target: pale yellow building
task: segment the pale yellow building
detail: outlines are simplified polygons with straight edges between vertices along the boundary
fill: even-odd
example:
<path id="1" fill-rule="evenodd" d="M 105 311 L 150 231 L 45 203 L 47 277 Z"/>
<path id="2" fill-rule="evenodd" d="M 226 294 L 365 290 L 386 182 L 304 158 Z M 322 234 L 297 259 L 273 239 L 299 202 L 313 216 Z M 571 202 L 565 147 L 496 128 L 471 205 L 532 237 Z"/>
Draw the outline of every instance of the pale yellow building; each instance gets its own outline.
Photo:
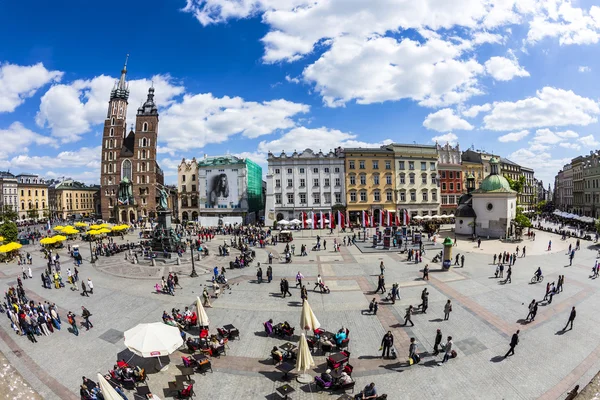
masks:
<path id="1" fill-rule="evenodd" d="M 54 197 L 52 203 L 52 216 L 65 219 L 81 216 L 82 217 L 91 217 L 96 213 L 95 206 L 94 196 L 100 189 L 95 186 L 86 186 L 85 184 L 69 179 L 55 185 L 52 189 L 52 196 Z"/>
<path id="2" fill-rule="evenodd" d="M 362 211 L 366 211 L 371 215 L 376 215 L 376 222 L 379 216 L 376 210 L 383 210 L 396 211 L 395 191 L 396 187 L 394 158 L 395 154 L 393 148 L 386 146 L 378 148 L 344 148 L 346 176 L 346 204 L 350 222 L 354 224 L 361 224 Z"/>
<path id="3" fill-rule="evenodd" d="M 32 219 L 36 220 L 49 217 L 48 190 L 48 186 L 44 182 L 44 180 L 37 175 L 29 174 L 21 174 L 16 176 L 17 182 L 17 190 L 19 198 L 19 219 L 23 220 Z"/>

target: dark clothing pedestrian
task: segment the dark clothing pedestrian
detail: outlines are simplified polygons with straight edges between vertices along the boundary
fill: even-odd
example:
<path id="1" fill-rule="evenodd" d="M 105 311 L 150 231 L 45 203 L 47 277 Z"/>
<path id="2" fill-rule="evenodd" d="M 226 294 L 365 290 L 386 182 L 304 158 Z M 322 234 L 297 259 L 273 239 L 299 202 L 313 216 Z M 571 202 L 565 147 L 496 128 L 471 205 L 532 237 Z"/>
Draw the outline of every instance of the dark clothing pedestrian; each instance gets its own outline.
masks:
<path id="1" fill-rule="evenodd" d="M 384 336 L 381 343 L 382 351 L 382 358 L 387 357 L 389 358 L 390 354 L 390 351 L 393 346 L 394 340 L 393 335 L 388 331 Z"/>
<path id="2" fill-rule="evenodd" d="M 81 285 L 82 289 L 82 296 L 84 296 L 84 295 L 88 297 L 89 297 L 89 296 L 85 282 L 82 281 Z"/>
<path id="3" fill-rule="evenodd" d="M 435 355 L 439 354 L 439 351 L 438 346 L 440 346 L 442 339 L 442 335 L 441 330 L 438 329 L 437 332 L 434 344 L 434 351 L 433 355 Z"/>
<path id="4" fill-rule="evenodd" d="M 414 326 L 414 324 L 411 319 L 411 317 L 413 309 L 412 305 L 410 306 L 409 306 L 407 310 L 404 319 L 405 317 L 405 321 L 403 325 L 404 326 L 406 326 L 410 321 L 411 326 Z"/>
<path id="5" fill-rule="evenodd" d="M 573 328 L 573 324 L 574 320 L 576 317 L 576 312 L 575 307 L 573 307 L 570 314 L 568 321 L 563 331 L 566 331 L 567 329 L 567 325 L 568 327 L 570 323 L 570 330 L 574 329 Z"/>
<path id="6" fill-rule="evenodd" d="M 518 335 L 520 331 L 517 331 L 517 332 L 513 334 L 511 340 L 510 344 L 510 348 L 509 350 L 504 357 L 506 358 L 507 357 L 510 355 L 514 355 L 515 354 L 514 350 L 519 341 L 519 337 Z"/>
<path id="7" fill-rule="evenodd" d="M 84 307 L 82 307 L 82 318 L 84 319 L 86 327 L 86 330 L 88 330 L 91 328 L 93 328 L 93 325 L 89 319 L 90 318 L 92 314 Z"/>

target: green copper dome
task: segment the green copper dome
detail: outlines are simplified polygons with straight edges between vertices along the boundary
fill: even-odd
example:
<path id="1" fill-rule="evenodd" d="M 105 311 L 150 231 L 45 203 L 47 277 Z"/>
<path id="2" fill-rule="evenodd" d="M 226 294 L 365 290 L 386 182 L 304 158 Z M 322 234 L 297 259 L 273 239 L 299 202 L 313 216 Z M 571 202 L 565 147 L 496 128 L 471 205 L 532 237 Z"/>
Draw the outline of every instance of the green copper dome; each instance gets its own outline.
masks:
<path id="1" fill-rule="evenodd" d="M 496 174 L 492 174 L 485 178 L 482 182 L 477 192 L 514 192 L 510 187 L 509 183 L 505 177 Z"/>

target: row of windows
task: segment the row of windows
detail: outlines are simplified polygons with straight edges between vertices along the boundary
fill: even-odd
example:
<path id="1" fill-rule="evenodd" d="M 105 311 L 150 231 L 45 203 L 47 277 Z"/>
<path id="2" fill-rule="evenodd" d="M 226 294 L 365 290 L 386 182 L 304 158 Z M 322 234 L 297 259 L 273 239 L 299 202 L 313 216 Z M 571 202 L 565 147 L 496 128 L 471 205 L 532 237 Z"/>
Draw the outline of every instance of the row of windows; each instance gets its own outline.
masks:
<path id="1" fill-rule="evenodd" d="M 360 185 L 366 185 L 366 175 L 364 174 L 360 174 L 359 177 Z M 349 181 L 350 185 L 356 185 L 356 175 L 352 174 L 353 175 L 349 175 Z M 380 184 L 380 176 L 378 175 L 374 175 L 372 176 L 373 182 L 373 184 L 378 185 Z M 391 185 L 392 183 L 392 177 L 389 173 L 385 178 L 386 184 L 387 185 Z"/>
<path id="2" fill-rule="evenodd" d="M 325 167 L 324 169 L 324 173 L 330 173 L 330 169 L 329 167 Z M 340 172 L 340 168 L 335 166 L 334 170 L 335 174 Z M 293 173 L 293 169 L 288 167 L 287 171 L 288 175 Z M 280 168 L 275 168 L 275 174 L 280 174 L 281 172 Z M 318 174 L 319 172 L 319 168 L 313 168 L 313 173 Z M 304 172 L 305 174 L 305 168 L 299 168 L 299 173 L 303 174 Z"/>
<path id="3" fill-rule="evenodd" d="M 17 194 L 17 188 L 15 188 L 11 190 L 11 188 L 4 188 L 4 194 Z"/>
<path id="4" fill-rule="evenodd" d="M 197 175 L 193 174 L 191 176 L 191 181 L 194 182 L 196 181 L 196 176 Z M 186 175 L 182 175 L 182 183 L 185 183 L 186 181 Z"/>
<path id="5" fill-rule="evenodd" d="M 446 191 L 447 186 L 446 182 L 442 182 L 442 191 Z M 456 190 L 459 191 L 461 190 L 461 183 L 456 182 Z M 450 182 L 448 188 L 449 186 L 449 190 L 452 191 L 454 190 L 454 183 Z"/>
<path id="6" fill-rule="evenodd" d="M 35 204 L 35 208 L 32 202 L 29 202 L 28 205 L 28 209 L 31 210 L 36 209 L 40 209 L 39 206 L 39 202 L 36 202 Z M 21 204 L 21 210 L 25 210 L 25 202 L 22 201 Z M 42 209 L 45 209 L 46 207 L 45 202 L 42 202 Z"/>
<path id="7" fill-rule="evenodd" d="M 426 189 L 421 192 L 421 199 L 424 203 L 429 201 L 429 193 Z M 361 202 L 367 202 L 367 191 L 363 190 L 358 193 Z M 377 202 L 381 201 L 381 192 L 377 190 L 373 192 L 373 201 Z M 412 190 L 408 192 L 410 201 L 417 201 L 417 194 L 416 190 Z M 399 191 L 399 202 L 406 202 L 406 191 Z M 357 191 L 350 191 L 350 202 L 356 202 L 357 200 Z M 385 191 L 387 202 L 393 201 L 393 191 Z M 437 202 L 437 192 L 432 190 L 431 195 L 431 201 Z"/>
<path id="8" fill-rule="evenodd" d="M 196 185 L 191 185 L 191 190 L 192 192 L 196 192 Z M 187 187 L 186 186 L 182 186 L 182 190 L 181 190 L 184 194 L 187 190 Z"/>
<path id="9" fill-rule="evenodd" d="M 303 177 L 299 181 L 299 187 L 304 188 L 302 187 L 306 187 L 306 181 Z M 313 179 L 313 187 L 319 187 L 320 180 L 318 178 L 314 178 L 316 179 Z M 324 186 L 329 188 L 330 184 L 330 179 L 325 177 L 324 182 Z M 280 189 L 281 185 L 281 180 L 276 178 L 275 183 L 275 187 Z M 287 179 L 287 187 L 293 187 L 293 179 Z M 335 186 L 341 186 L 341 179 L 339 178 L 335 178 Z"/>
<path id="10" fill-rule="evenodd" d="M 379 169 L 379 160 L 372 160 L 372 169 Z M 408 170 L 415 170 L 415 161 L 408 161 Z M 402 170 L 406 169 L 406 161 L 399 161 L 398 168 Z M 350 160 L 348 165 L 349 169 L 356 169 L 356 164 L 354 160 Z M 427 162 L 420 162 L 420 166 L 422 171 L 427 171 Z M 365 169 L 366 161 L 362 160 L 359 160 L 359 169 Z M 436 170 L 436 162 L 429 162 L 429 170 Z M 391 168 L 391 161 L 385 161 L 385 169 L 390 170 Z"/>
<path id="11" fill-rule="evenodd" d="M 447 175 L 448 175 L 449 179 L 460 179 L 461 177 L 461 172 L 459 171 L 448 171 L 448 174 L 447 173 L 446 175 L 446 171 L 440 171 L 441 178 L 444 179 L 445 179 Z"/>
<path id="12" fill-rule="evenodd" d="M 377 160 L 373 160 L 372 163 L 372 169 L 379 169 L 379 161 Z M 391 161 L 386 160 L 385 163 L 385 169 L 387 170 L 391 170 Z M 356 169 L 355 166 L 355 161 L 350 159 L 349 164 L 349 169 Z M 359 169 L 365 169 L 365 163 L 367 163 L 363 160 L 359 160 Z"/>
<path id="13" fill-rule="evenodd" d="M 21 196 L 23 197 L 25 196 L 24 191 L 25 190 L 21 189 Z M 45 190 L 41 190 L 41 196 L 45 196 Z M 32 195 L 32 191 L 30 190 L 28 190 L 28 196 L 30 196 Z M 38 190 L 35 190 L 35 196 L 38 196 Z"/>
<path id="14" fill-rule="evenodd" d="M 320 193 L 313 193 L 312 196 L 313 204 L 321 204 L 321 197 Z M 307 193 L 300 193 L 298 196 L 299 200 L 299 204 L 307 204 Z M 323 204 L 331 204 L 331 193 L 324 193 L 323 198 Z M 294 204 L 294 193 L 287 193 L 287 204 Z M 342 201 L 341 193 L 334 193 L 335 203 L 341 203 Z M 282 194 L 275 194 L 275 204 L 282 204 Z"/>

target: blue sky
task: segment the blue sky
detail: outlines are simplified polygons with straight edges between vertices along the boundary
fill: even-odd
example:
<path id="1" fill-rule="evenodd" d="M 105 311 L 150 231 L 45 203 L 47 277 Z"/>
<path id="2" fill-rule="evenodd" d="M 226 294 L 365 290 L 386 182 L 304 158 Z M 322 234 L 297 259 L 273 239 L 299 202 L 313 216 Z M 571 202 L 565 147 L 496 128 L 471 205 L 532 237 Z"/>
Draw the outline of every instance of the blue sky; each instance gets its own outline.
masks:
<path id="1" fill-rule="evenodd" d="M 569 158 L 598 148 L 599 79 L 600 8 L 591 1 L 540 0 L 457 0 L 452 2 L 391 0 L 256 0 L 108 1 L 97 3 L 4 2 L 0 4 L 0 34 L 6 39 L 0 47 L 0 148 L 0 168 L 38 173 L 48 178 L 70 176 L 90 183 L 99 182 L 100 135 L 111 88 L 129 52 L 130 121 L 153 81 L 160 108 L 159 160 L 169 182 L 175 182 L 176 167 L 183 157 L 229 154 L 248 156 L 265 166 L 266 151 L 300 151 L 308 147 L 325 151 L 338 146 L 377 146 L 390 141 L 412 143 L 459 142 L 463 150 L 470 146 L 491 151 L 533 168 L 546 184 Z"/>

